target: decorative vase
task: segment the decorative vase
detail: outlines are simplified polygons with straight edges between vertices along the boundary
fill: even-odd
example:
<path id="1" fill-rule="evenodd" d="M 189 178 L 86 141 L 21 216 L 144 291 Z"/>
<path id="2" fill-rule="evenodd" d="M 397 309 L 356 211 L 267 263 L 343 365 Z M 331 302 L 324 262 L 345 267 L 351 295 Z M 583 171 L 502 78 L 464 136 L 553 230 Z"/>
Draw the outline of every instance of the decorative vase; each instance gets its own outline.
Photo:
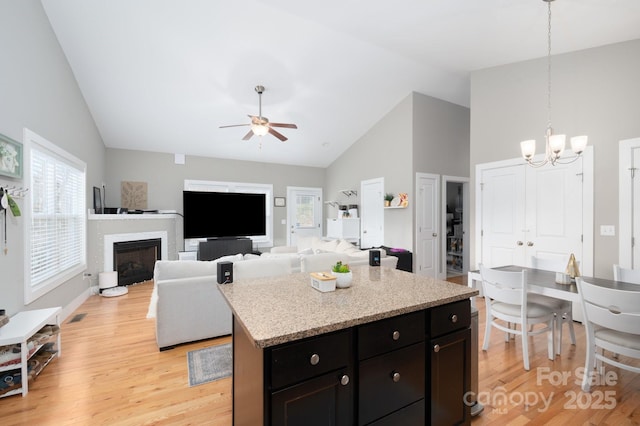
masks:
<path id="1" fill-rule="evenodd" d="M 353 279 L 352 272 L 350 272 L 352 271 L 344 273 L 332 272 L 333 275 L 336 276 L 336 287 L 339 288 L 347 288 L 351 286 L 352 280 Z"/>
<path id="2" fill-rule="evenodd" d="M 384 205 L 385 207 L 389 207 L 390 205 L 390 201 L 388 200 L 384 200 Z"/>

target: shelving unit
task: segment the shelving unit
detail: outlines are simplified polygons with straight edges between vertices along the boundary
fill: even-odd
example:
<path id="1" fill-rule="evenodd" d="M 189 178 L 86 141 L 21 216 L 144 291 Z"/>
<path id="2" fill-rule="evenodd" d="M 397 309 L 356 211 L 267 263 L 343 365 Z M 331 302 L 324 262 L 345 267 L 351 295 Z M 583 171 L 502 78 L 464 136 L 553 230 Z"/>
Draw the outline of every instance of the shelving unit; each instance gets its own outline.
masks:
<path id="1" fill-rule="evenodd" d="M 4 377 L 11 372 L 20 373 L 21 386 L 4 393 L 0 397 L 4 397 L 21 393 L 24 397 L 28 392 L 29 376 L 28 361 L 41 351 L 54 337 L 34 343 L 29 350 L 29 340 L 46 325 L 54 325 L 58 327 L 55 337 L 55 351 L 50 351 L 46 359 L 39 363 L 37 368 L 34 372 L 33 378 L 54 358 L 61 355 L 61 340 L 59 330 L 61 307 L 50 308 L 20 312 L 11 318 L 7 324 L 0 328 L 0 347 L 20 344 L 20 362 L 0 367 L 0 376 Z"/>
<path id="2" fill-rule="evenodd" d="M 463 244 L 463 236 L 447 236 L 447 267 L 450 272 L 459 273 L 463 273 L 463 255 L 464 253 L 462 244 Z"/>

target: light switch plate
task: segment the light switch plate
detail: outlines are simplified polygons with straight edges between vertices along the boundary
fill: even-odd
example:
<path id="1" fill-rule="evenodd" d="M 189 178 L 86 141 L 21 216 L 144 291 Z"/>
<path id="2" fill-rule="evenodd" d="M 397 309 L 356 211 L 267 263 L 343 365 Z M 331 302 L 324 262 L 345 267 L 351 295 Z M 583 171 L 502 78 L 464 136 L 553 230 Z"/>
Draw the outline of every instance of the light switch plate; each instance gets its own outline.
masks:
<path id="1" fill-rule="evenodd" d="M 615 236 L 615 226 L 613 225 L 601 225 L 600 234 L 602 236 Z"/>

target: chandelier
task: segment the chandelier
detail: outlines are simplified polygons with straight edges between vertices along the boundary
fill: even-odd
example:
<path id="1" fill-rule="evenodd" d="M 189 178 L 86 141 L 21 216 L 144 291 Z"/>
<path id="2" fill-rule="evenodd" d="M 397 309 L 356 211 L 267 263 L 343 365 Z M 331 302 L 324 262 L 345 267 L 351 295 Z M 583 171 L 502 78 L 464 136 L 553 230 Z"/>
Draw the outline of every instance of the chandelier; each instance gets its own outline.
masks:
<path id="1" fill-rule="evenodd" d="M 543 160 L 538 161 L 534 161 L 536 146 L 536 140 L 526 140 L 521 143 L 521 152 L 523 157 L 531 167 L 540 167 L 550 163 L 551 165 L 560 164 L 567 164 L 576 161 L 585 149 L 587 144 L 588 136 L 577 136 L 570 139 L 571 148 L 575 155 L 559 161 L 565 150 L 566 139 L 566 135 L 562 134 L 554 134 L 551 124 L 551 3 L 555 0 L 541 0 L 547 3 L 548 7 L 548 39 L 547 62 L 547 77 L 548 81 L 547 90 L 547 128 L 545 134 L 545 156 Z"/>

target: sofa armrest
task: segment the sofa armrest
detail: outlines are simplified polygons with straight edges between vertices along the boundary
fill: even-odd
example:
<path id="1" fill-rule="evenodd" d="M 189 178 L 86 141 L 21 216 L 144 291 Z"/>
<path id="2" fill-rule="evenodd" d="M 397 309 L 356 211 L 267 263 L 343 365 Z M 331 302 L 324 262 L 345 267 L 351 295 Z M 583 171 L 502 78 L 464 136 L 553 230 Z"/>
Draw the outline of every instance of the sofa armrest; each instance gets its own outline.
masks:
<path id="1" fill-rule="evenodd" d="M 158 347 L 162 348 L 182 343 L 231 334 L 231 328 L 232 318 L 231 311 L 219 290 L 215 275 L 165 280 L 156 282 L 158 294 L 156 317 L 156 336 Z"/>

